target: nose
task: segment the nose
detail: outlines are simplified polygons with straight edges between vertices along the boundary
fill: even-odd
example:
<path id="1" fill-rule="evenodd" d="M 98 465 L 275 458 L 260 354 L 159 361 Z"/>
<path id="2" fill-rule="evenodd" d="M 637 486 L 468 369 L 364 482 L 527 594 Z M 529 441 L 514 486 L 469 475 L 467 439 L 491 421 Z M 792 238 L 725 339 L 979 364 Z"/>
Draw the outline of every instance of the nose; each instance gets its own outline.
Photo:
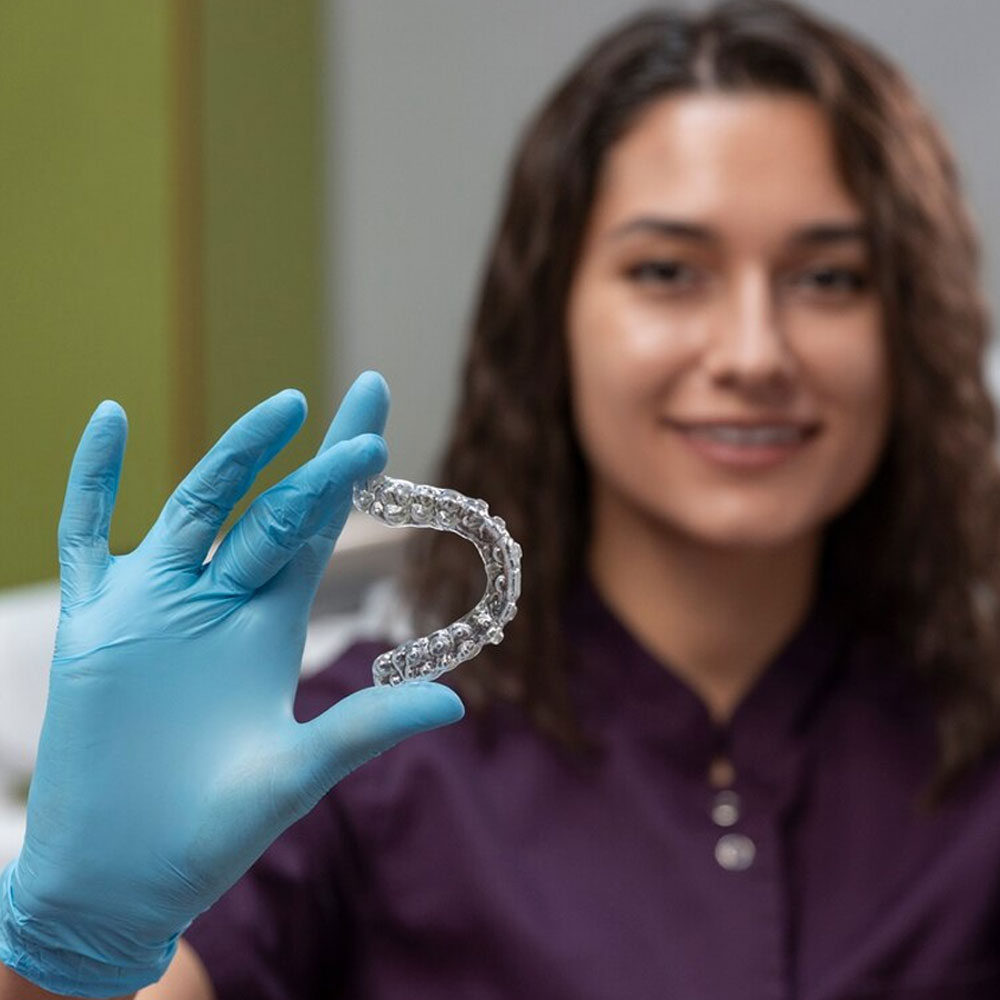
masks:
<path id="1" fill-rule="evenodd" d="M 796 363 L 784 330 L 773 287 L 768 274 L 756 271 L 742 275 L 732 285 L 717 316 L 717 320 L 704 359 L 712 381 L 721 387 L 736 389 L 769 402 L 775 401 L 789 394 L 794 384 Z"/>

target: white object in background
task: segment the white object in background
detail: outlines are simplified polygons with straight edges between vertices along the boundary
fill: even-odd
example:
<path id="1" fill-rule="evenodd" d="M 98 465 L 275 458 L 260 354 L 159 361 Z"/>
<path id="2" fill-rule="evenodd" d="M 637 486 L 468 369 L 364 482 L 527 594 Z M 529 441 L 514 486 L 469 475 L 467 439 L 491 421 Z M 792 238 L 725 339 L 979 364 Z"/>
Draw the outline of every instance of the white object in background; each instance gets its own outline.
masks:
<path id="1" fill-rule="evenodd" d="M 323 615 L 310 621 L 303 658 L 302 673 L 307 676 L 317 672 L 337 659 L 357 642 L 376 640 L 399 644 L 415 637 L 415 633 L 410 612 L 393 579 L 387 578 L 372 584 L 363 595 L 359 609 L 347 613 Z"/>
<path id="2" fill-rule="evenodd" d="M 32 767 L 46 699 L 48 676 L 59 612 L 59 586 L 57 582 L 47 582 L 0 593 L 0 722 L 0 766 L 14 767 L 29 772 Z"/>
<path id="3" fill-rule="evenodd" d="M 24 831 L 24 808 L 23 793 L 32 770 L 45 707 L 49 669 L 59 612 L 59 584 L 53 581 L 10 590 L 0 594 L 0 867 L 19 851 Z"/>

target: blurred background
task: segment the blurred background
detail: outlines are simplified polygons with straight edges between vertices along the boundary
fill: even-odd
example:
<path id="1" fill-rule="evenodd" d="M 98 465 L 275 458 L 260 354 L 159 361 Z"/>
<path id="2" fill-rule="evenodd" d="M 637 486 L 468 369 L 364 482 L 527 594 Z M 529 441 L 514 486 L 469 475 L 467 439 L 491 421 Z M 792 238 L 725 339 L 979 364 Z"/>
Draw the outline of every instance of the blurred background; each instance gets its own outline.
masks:
<path id="1" fill-rule="evenodd" d="M 134 547 L 178 478 L 228 423 L 260 398 L 290 384 L 305 391 L 312 405 L 308 427 L 261 484 L 272 482 L 315 448 L 334 402 L 361 368 L 380 368 L 393 387 L 390 472 L 410 479 L 431 476 L 453 403 L 464 328 L 511 148 L 525 117 L 591 38 L 639 5 L 618 0 L 90 0 L 3 0 L 0 13 L 0 395 L 0 859 L 17 849 L 20 795 L 31 765 L 57 608 L 55 530 L 68 463 L 79 432 L 101 398 L 116 398 L 130 414 L 131 436 L 112 542 L 117 551 Z M 1000 284 L 1000 194 L 994 181 L 1000 154 L 1000 76 L 995 57 L 1000 5 L 992 0 L 812 0 L 806 4 L 872 40 L 904 67 L 952 137 L 986 249 L 984 281 L 994 304 Z M 387 537 L 354 524 L 321 602 L 319 618 L 348 610 L 361 587 L 393 562 Z M 990 377 L 1000 387 L 1000 366 L 994 357 Z"/>

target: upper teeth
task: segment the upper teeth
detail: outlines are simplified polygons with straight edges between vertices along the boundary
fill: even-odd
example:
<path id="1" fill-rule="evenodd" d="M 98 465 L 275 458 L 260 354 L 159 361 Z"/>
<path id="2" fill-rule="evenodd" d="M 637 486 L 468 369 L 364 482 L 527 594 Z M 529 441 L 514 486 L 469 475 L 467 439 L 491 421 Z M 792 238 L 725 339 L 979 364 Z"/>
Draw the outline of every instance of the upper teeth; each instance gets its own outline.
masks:
<path id="1" fill-rule="evenodd" d="M 731 445 L 755 446 L 788 444 L 800 441 L 804 436 L 804 429 L 794 426 L 757 426 L 751 427 L 732 425 L 715 425 L 689 428 L 688 434 Z"/>

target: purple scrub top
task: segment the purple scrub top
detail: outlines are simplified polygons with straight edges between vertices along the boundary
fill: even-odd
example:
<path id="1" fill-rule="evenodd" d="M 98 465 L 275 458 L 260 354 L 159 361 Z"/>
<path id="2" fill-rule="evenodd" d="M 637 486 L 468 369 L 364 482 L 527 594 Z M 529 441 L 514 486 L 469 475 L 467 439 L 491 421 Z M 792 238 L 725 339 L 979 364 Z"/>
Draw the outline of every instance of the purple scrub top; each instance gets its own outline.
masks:
<path id="1" fill-rule="evenodd" d="M 494 740 L 482 740 L 472 720 L 416 737 L 353 773 L 275 843 L 246 876 L 190 929 L 186 937 L 201 955 L 221 1000 L 498 1000 L 509 997 L 536 1000 L 997 1000 L 1000 996 L 1000 765 L 991 757 L 942 808 L 929 812 L 921 802 L 934 762 L 933 718 L 911 683 L 871 644 L 853 642 L 817 611 L 773 662 L 724 729 L 713 724 L 698 697 L 636 642 L 588 586 L 573 601 L 569 618 L 575 635 L 574 690 L 586 727 L 604 749 L 592 758 L 576 758 L 541 739 L 513 709 L 503 716 Z M 297 717 L 311 718 L 345 694 L 369 683 L 371 662 L 386 646 L 366 642 L 302 685 Z"/>

